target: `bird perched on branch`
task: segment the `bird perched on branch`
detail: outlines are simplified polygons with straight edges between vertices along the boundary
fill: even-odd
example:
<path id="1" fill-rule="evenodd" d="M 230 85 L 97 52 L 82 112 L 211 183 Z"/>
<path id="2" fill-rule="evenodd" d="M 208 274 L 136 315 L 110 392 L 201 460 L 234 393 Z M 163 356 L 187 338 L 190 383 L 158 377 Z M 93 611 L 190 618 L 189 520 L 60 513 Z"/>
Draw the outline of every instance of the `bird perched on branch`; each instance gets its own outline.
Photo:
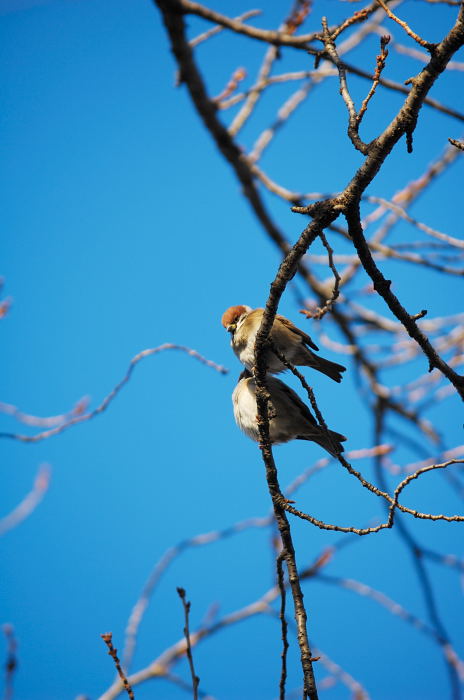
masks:
<path id="1" fill-rule="evenodd" d="M 275 318 L 269 337 L 270 341 L 281 354 L 293 365 L 302 365 L 310 367 L 326 375 L 337 382 L 341 381 L 345 367 L 315 354 L 311 349 L 318 350 L 318 348 L 309 336 L 286 318 L 278 314 Z M 237 305 L 227 309 L 222 317 L 222 325 L 232 334 L 231 345 L 238 359 L 251 371 L 254 365 L 254 348 L 256 336 L 262 320 L 264 309 L 260 308 L 254 309 L 245 305 Z M 265 359 L 268 373 L 275 374 L 285 371 L 286 367 L 269 347 L 265 352 Z"/>
<path id="2" fill-rule="evenodd" d="M 308 407 L 293 390 L 280 380 L 268 374 L 265 379 L 270 396 L 268 407 L 269 417 L 269 429 L 270 441 L 274 444 L 287 442 L 294 439 L 306 440 L 316 442 L 334 457 L 344 451 L 341 442 L 347 440 L 344 436 L 336 432 L 324 428 L 318 424 Z M 248 370 L 244 370 L 241 374 L 232 396 L 234 415 L 237 424 L 246 435 L 256 441 L 260 440 L 257 418 L 256 385 L 253 376 Z"/>

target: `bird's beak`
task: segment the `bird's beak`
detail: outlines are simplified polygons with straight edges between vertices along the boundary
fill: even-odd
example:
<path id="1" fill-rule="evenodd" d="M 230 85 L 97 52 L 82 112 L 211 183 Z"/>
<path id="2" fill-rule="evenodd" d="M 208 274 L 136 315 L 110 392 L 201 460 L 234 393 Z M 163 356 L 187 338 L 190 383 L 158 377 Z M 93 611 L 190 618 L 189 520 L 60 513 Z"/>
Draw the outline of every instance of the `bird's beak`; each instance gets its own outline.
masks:
<path id="1" fill-rule="evenodd" d="M 234 323 L 227 325 L 226 330 L 230 333 L 234 333 L 236 329 L 236 324 Z"/>

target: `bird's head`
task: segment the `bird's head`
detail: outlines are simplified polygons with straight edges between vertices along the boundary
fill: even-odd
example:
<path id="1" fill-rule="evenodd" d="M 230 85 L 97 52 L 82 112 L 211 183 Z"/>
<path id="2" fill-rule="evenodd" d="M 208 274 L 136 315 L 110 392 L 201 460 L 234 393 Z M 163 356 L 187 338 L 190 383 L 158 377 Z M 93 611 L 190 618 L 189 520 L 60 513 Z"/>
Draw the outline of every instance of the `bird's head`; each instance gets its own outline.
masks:
<path id="1" fill-rule="evenodd" d="M 224 313 L 221 320 L 222 324 L 228 332 L 234 333 L 236 329 L 238 323 L 243 316 L 248 314 L 252 311 L 251 307 L 244 305 L 236 305 L 228 308 Z"/>

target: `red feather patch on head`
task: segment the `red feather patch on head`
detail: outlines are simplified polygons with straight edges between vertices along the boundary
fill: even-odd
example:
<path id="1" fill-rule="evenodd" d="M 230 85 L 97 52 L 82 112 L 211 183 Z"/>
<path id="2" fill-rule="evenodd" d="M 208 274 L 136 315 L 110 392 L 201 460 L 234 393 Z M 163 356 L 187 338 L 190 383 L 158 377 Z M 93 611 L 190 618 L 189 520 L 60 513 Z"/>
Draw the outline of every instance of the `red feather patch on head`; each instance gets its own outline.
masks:
<path id="1" fill-rule="evenodd" d="M 222 324 L 225 328 L 231 324 L 235 322 L 245 313 L 249 312 L 249 307 L 242 305 L 236 305 L 228 308 L 224 313 L 221 320 Z"/>

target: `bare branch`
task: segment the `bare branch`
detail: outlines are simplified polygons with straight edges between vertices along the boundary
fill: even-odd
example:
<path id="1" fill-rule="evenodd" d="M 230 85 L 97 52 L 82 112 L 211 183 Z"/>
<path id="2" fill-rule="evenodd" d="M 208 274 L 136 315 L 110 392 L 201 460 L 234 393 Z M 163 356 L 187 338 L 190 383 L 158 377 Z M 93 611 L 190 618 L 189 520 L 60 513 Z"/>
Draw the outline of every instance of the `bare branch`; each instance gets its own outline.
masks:
<path id="1" fill-rule="evenodd" d="M 323 16 L 322 20 L 323 30 L 322 40 L 324 44 L 325 50 L 330 59 L 336 66 L 339 73 L 340 93 L 347 107 L 349 117 L 348 124 L 348 135 L 354 147 L 365 155 L 368 153 L 368 145 L 361 140 L 358 133 L 359 122 L 354 103 L 349 92 L 346 77 L 346 69 L 344 64 L 339 58 L 333 38 L 328 29 L 327 19 Z"/>
<path id="2" fill-rule="evenodd" d="M 119 659 L 117 655 L 117 649 L 113 646 L 112 641 L 112 632 L 108 633 L 104 633 L 100 635 L 104 641 L 108 648 L 108 654 L 112 657 L 119 676 L 122 684 L 128 695 L 131 700 L 134 700 L 134 694 L 131 685 L 126 676 L 120 664 Z"/>
<path id="3" fill-rule="evenodd" d="M 426 41 L 420 37 L 412 30 L 410 28 L 406 22 L 400 19 L 394 14 L 383 0 L 377 0 L 379 4 L 390 18 L 400 25 L 411 38 L 424 48 L 426 48 L 432 54 L 436 46 L 435 44 Z"/>
<path id="4" fill-rule="evenodd" d="M 356 23 L 365 21 L 369 14 L 366 8 L 358 11 L 355 11 L 353 15 L 345 20 L 331 35 L 333 41 L 346 29 Z"/>
<path id="5" fill-rule="evenodd" d="M 459 150 L 464 151 L 464 142 L 456 140 L 456 139 L 449 138 L 448 140 L 450 143 L 452 145 L 458 149 Z"/>
<path id="6" fill-rule="evenodd" d="M 374 287 L 383 298 L 391 310 L 402 323 L 411 337 L 419 344 L 429 361 L 429 371 L 437 367 L 449 380 L 455 387 L 464 400 L 464 377 L 459 375 L 438 355 L 428 339 L 420 330 L 415 320 L 413 320 L 390 289 L 391 281 L 386 280 L 376 265 L 370 252 L 363 234 L 359 216 L 359 209 L 356 205 L 346 215 L 350 234 L 364 268 L 374 282 Z"/>
<path id="7" fill-rule="evenodd" d="M 277 573 L 277 581 L 281 598 L 281 603 L 279 617 L 281 624 L 282 642 L 283 646 L 281 656 L 282 661 L 281 670 L 281 674 L 279 686 L 279 700 L 285 700 L 285 687 L 287 675 L 287 652 L 289 647 L 287 633 L 287 623 L 285 614 L 286 602 L 286 595 L 284 578 L 283 565 L 284 556 L 282 552 L 280 552 L 276 559 Z"/>
<path id="8" fill-rule="evenodd" d="M 7 298 L 1 301 L 0 302 L 0 319 L 3 319 L 8 313 L 10 309 L 12 304 L 12 300 L 9 298 Z"/>
<path id="9" fill-rule="evenodd" d="M 0 537 L 8 531 L 16 527 L 28 517 L 32 513 L 42 500 L 49 486 L 51 474 L 51 468 L 46 464 L 40 466 L 37 474 L 35 478 L 33 488 L 15 508 L 6 516 L 0 519 Z"/>
<path id="10" fill-rule="evenodd" d="M 329 244 L 323 232 L 321 230 L 319 237 L 327 251 L 328 257 L 328 262 L 329 266 L 332 271 L 335 281 L 331 297 L 328 299 L 322 307 L 318 307 L 315 312 L 305 312 L 306 318 L 313 318 L 320 320 L 327 312 L 331 310 L 338 298 L 340 293 L 340 288 L 341 278 L 334 264 L 334 259 L 333 250 Z"/>
<path id="11" fill-rule="evenodd" d="M 198 687 L 200 679 L 195 673 L 192 651 L 190 639 L 189 622 L 190 602 L 186 600 L 186 590 L 178 586 L 177 591 L 183 605 L 185 618 L 185 622 L 184 633 L 186 641 L 187 656 L 188 658 L 192 681 L 193 695 L 194 700 L 198 700 Z"/>
<path id="12" fill-rule="evenodd" d="M 448 244 L 448 245 L 464 249 L 464 240 L 445 234 L 415 219 L 408 214 L 405 209 L 394 202 L 391 202 L 383 198 L 369 195 L 364 198 L 370 202 L 379 204 L 388 209 L 395 212 L 400 217 L 417 227 L 420 230 L 435 238 Z"/>
<path id="13" fill-rule="evenodd" d="M 356 118 L 358 124 L 358 128 L 367 109 L 369 102 L 372 98 L 380 81 L 382 71 L 384 71 L 386 59 L 388 55 L 388 51 L 386 47 L 390 40 L 390 35 L 385 35 L 381 37 L 380 42 L 381 49 L 380 53 L 376 58 L 376 68 L 374 74 L 373 83 L 369 92 L 363 101 Z"/>
<path id="14" fill-rule="evenodd" d="M 227 98 L 237 89 L 240 82 L 246 78 L 247 74 L 246 69 L 242 67 L 238 67 L 234 72 L 226 86 L 222 92 L 212 100 L 217 103 L 219 103 L 223 100 Z"/>
<path id="15" fill-rule="evenodd" d="M 17 656 L 17 643 L 14 632 L 14 627 L 10 624 L 3 624 L 3 631 L 7 644 L 7 655 L 4 668 L 5 668 L 5 683 L 3 696 L 4 700 L 13 700 L 13 684 L 14 674 L 18 665 Z"/>
<path id="16" fill-rule="evenodd" d="M 89 397 L 85 396 L 78 400 L 72 409 L 65 413 L 54 416 L 44 417 L 40 417 L 22 412 L 19 408 L 11 404 L 0 402 L 0 412 L 13 417 L 18 421 L 26 425 L 37 427 L 52 427 L 67 422 L 72 418 L 85 412 L 89 403 Z"/>
<path id="17" fill-rule="evenodd" d="M 313 33 L 299 36 L 295 36 L 289 31 L 276 31 L 259 29 L 252 26 L 246 25 L 239 21 L 230 18 L 224 15 L 198 3 L 187 0 L 175 0 L 175 2 L 171 2 L 171 11 L 184 12 L 197 15 L 240 34 L 246 35 L 250 38 L 255 39 L 278 46 L 291 46 L 297 48 L 302 48 L 309 49 L 308 44 L 316 38 L 317 33 Z"/>
<path id="18" fill-rule="evenodd" d="M 224 30 L 224 26 L 220 25 L 216 25 L 210 29 L 194 38 L 190 40 L 189 44 L 193 48 L 197 46 L 212 37 L 215 36 Z M 258 9 L 253 9 L 246 12 L 239 16 L 235 17 L 235 21 L 242 22 L 253 17 L 259 16 L 263 12 Z"/>
<path id="19" fill-rule="evenodd" d="M 125 375 L 96 408 L 90 412 L 75 416 L 66 422 L 51 429 L 32 436 L 5 432 L 0 432 L 0 438 L 8 438 L 17 440 L 28 443 L 33 443 L 51 437 L 60 433 L 72 426 L 92 419 L 104 412 L 120 391 L 130 379 L 133 371 L 137 364 L 142 360 L 165 350 L 177 350 L 185 353 L 222 374 L 226 374 L 228 370 L 201 355 L 196 351 L 188 347 L 170 343 L 166 343 L 157 347 L 144 350 L 133 357 Z"/>

